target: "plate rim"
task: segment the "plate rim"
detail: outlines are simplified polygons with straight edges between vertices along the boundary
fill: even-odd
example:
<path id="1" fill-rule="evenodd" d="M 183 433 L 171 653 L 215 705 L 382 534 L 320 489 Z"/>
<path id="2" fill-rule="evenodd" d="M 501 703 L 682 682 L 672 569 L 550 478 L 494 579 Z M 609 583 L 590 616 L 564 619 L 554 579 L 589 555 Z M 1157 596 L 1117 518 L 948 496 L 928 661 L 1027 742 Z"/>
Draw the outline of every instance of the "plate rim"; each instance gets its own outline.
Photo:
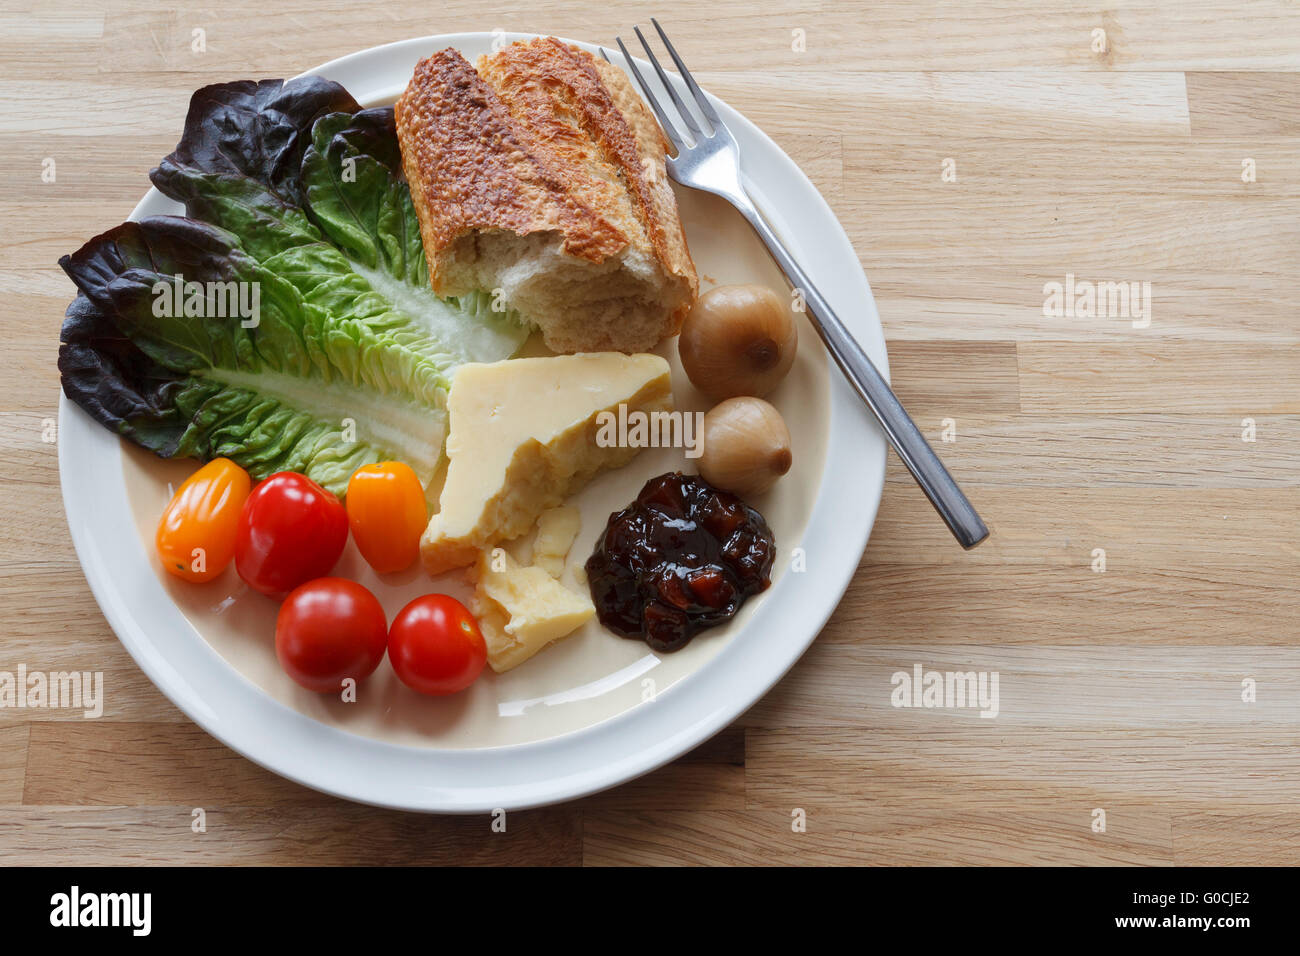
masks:
<path id="1" fill-rule="evenodd" d="M 98 444 L 121 457 L 123 440 L 98 425 L 60 393 L 58 465 L 64 509 L 78 559 L 93 595 L 118 640 L 157 689 L 202 729 L 247 759 L 303 786 L 359 803 L 425 813 L 484 813 L 500 808 L 518 810 L 564 802 L 614 787 L 654 770 L 694 748 L 727 727 L 775 687 L 813 643 L 840 602 L 861 561 L 883 493 L 886 447 L 879 429 L 828 358 L 830 416 L 825 465 L 801 543 L 805 543 L 826 502 L 835 461 L 875 485 L 835 526 L 829 538 L 857 557 L 821 573 L 815 612 L 780 658 L 753 674 L 720 704 L 693 704 L 697 716 L 656 741 L 622 752 L 603 738 L 626 732 L 631 725 L 654 723 L 647 708 L 661 708 L 672 697 L 681 711 L 688 691 L 698 698 L 706 675 L 719 676 L 728 665 L 755 670 L 736 650 L 742 635 L 751 629 L 763 635 L 761 611 L 711 659 L 648 702 L 578 730 L 535 741 L 456 750 L 412 746 L 366 737 L 320 722 L 272 698 L 235 669 L 198 634 L 159 583 L 132 522 L 128 547 L 149 572 L 133 591 L 152 582 L 170 610 L 192 633 L 183 673 L 127 605 L 125 583 L 108 572 L 85 518 L 94 491 L 127 493 L 121 467 L 88 482 L 71 458 L 78 448 Z M 551 750 L 604 748 L 611 760 L 532 780 L 433 786 L 389 777 L 380 785 L 364 774 L 349 778 L 316 763 L 286 759 L 284 744 L 266 744 L 264 726 L 242 714 L 219 715 L 193 686 L 197 682 L 224 690 L 226 698 L 261 698 L 257 709 L 295 726 L 295 739 L 327 744 L 335 757 L 365 756 L 369 750 L 402 768 L 411 762 L 456 764 L 481 772 L 484 763 L 529 755 L 544 766 Z M 763 131 L 714 95 L 708 95 L 740 139 L 758 142 L 760 163 L 774 163 L 811 205 L 799 210 L 806 223 L 794 231 L 760 183 L 747 176 L 759 207 L 783 236 L 810 228 L 831 231 L 830 244 L 850 254 L 855 267 L 841 278 L 860 287 L 860 297 L 847 323 L 886 377 L 889 373 L 883 331 L 867 279 L 847 234 L 824 198 L 794 161 Z M 500 36 L 508 42 L 542 34 L 469 32 L 410 38 L 349 53 L 299 74 L 335 77 L 397 52 L 427 55 L 437 49 L 478 45 Z M 133 220 L 158 192 L 151 187 L 129 216 Z M 93 509 L 102 521 L 111 521 L 111 500 Z M 559 38 L 596 54 L 598 44 Z M 772 591 L 793 589 L 791 572 Z M 825 277 L 818 278 L 832 302 L 845 297 L 827 289 Z M 384 94 L 373 91 L 356 98 L 364 103 Z"/>

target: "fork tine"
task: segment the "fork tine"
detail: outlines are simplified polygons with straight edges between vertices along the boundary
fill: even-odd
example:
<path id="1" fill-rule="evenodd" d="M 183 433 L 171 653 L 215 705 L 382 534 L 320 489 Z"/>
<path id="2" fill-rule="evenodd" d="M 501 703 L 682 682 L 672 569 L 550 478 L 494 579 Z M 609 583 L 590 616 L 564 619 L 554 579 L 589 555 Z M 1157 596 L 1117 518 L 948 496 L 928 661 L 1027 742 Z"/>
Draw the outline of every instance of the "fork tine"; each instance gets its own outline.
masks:
<path id="1" fill-rule="evenodd" d="M 599 48 L 602 58 L 608 63 L 612 63 L 604 47 L 600 46 Z"/>
<path id="2" fill-rule="evenodd" d="M 709 120 L 717 126 L 723 125 L 714 108 L 695 81 L 655 17 L 651 17 L 651 21 L 680 74 L 686 83 L 701 111 Z"/>
<path id="3" fill-rule="evenodd" d="M 617 44 L 644 97 L 648 101 L 665 133 L 678 153 L 683 150 L 683 139 L 662 108 L 658 100 L 653 94 L 648 84 L 626 48 L 621 38 L 616 37 Z"/>
<path id="4" fill-rule="evenodd" d="M 654 69 L 685 123 L 692 131 L 700 136 L 704 135 L 687 106 L 679 96 L 638 26 L 634 26 L 634 31 Z"/>

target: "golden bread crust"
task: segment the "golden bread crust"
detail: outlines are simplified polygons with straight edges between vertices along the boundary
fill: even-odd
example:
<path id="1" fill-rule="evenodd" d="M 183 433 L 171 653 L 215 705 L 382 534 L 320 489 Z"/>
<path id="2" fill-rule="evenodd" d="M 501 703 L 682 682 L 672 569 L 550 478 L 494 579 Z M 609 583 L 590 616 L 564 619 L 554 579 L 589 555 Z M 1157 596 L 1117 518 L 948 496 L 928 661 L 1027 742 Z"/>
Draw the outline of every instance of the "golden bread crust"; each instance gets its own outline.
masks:
<path id="1" fill-rule="evenodd" d="M 440 254 L 466 231 L 502 228 L 520 235 L 541 231 L 557 231 L 565 237 L 565 253 L 598 262 L 624 248 L 625 238 L 571 199 L 550 157 L 539 151 L 531 133 L 514 121 L 500 99 L 458 51 L 449 48 L 419 62 L 411 82 L 394 107 L 405 171 L 419 219 L 434 290 L 441 291 Z"/>
<path id="2" fill-rule="evenodd" d="M 552 37 L 518 42 L 478 61 L 477 70 L 450 48 L 421 61 L 396 106 L 396 118 L 405 170 L 419 218 L 434 291 L 456 293 L 464 290 L 446 287 L 447 264 L 458 244 L 478 234 L 503 229 L 521 237 L 540 232 L 559 236 L 563 253 L 594 264 L 622 254 L 631 246 L 651 257 L 681 286 L 681 303 L 665 320 L 664 336 L 676 332 L 698 293 L 698 284 L 664 163 L 665 141 L 653 117 L 620 70 Z"/>
<path id="3" fill-rule="evenodd" d="M 699 284 L 690 258 L 664 162 L 667 143 L 656 121 L 621 70 L 551 36 L 513 44 L 490 56 L 481 56 L 476 66 L 520 124 L 533 131 L 558 161 L 558 175 L 592 213 L 633 241 L 645 242 L 669 274 L 689 278 L 692 300 Z M 617 179 L 600 174 L 601 167 L 614 169 Z"/>

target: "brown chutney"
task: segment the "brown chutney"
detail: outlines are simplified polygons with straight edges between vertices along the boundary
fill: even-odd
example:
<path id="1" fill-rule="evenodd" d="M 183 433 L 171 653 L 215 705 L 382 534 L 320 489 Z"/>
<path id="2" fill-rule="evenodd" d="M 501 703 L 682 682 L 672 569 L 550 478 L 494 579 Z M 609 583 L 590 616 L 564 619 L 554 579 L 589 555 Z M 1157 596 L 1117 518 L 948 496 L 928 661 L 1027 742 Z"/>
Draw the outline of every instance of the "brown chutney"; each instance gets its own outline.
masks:
<path id="1" fill-rule="evenodd" d="M 611 516 L 595 550 L 585 565 L 592 599 L 602 624 L 621 637 L 643 639 L 654 651 L 671 652 L 685 646 L 696 633 L 729 620 L 749 596 L 767 589 L 775 553 L 774 536 L 761 514 L 734 495 L 714 487 L 698 476 L 670 472 L 648 480 L 632 504 Z"/>

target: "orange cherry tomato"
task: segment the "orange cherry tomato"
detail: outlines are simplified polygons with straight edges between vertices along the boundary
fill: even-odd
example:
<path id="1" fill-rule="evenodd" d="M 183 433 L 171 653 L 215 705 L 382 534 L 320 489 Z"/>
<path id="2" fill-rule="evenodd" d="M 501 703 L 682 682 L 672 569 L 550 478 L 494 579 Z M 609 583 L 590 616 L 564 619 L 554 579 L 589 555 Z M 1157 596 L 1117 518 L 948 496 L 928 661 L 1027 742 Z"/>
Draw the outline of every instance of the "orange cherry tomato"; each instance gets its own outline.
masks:
<path id="1" fill-rule="evenodd" d="M 234 556 L 236 533 L 241 511 L 250 492 L 251 480 L 245 470 L 227 458 L 217 458 L 200 468 L 181 485 L 162 514 L 156 533 L 156 547 L 164 568 L 171 574 L 190 582 L 201 583 L 212 580 L 223 572 Z"/>
<path id="2" fill-rule="evenodd" d="M 419 556 L 419 542 L 428 521 L 424 489 L 414 471 L 403 462 L 391 461 L 361 466 L 351 477 L 346 496 L 346 508 L 352 535 L 362 555 L 375 571 L 382 573 L 401 571 L 411 566 Z"/>

